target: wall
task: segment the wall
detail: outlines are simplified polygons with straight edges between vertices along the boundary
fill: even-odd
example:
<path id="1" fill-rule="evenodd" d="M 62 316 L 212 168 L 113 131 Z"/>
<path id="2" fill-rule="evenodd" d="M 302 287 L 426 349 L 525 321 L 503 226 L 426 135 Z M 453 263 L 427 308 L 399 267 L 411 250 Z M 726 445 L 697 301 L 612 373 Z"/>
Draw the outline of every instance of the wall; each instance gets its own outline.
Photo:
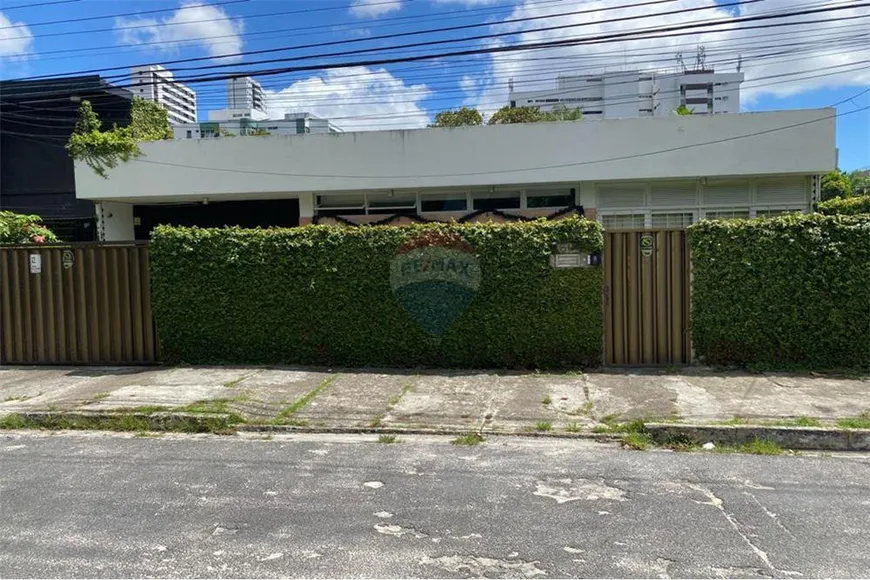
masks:
<path id="1" fill-rule="evenodd" d="M 100 202 L 96 207 L 98 234 L 99 241 L 130 241 L 135 239 L 134 232 L 134 225 L 133 204 L 109 202 Z"/>
<path id="2" fill-rule="evenodd" d="M 612 120 L 296 136 L 259 139 L 196 140 L 143 143 L 143 156 L 115 168 L 108 179 L 102 179 L 81 163 L 76 166 L 79 197 L 89 199 L 156 201 L 228 197 L 280 196 L 295 197 L 299 193 L 388 189 L 668 178 L 822 173 L 834 168 L 834 122 L 832 108 L 733 115 L 682 117 L 677 116 Z"/>

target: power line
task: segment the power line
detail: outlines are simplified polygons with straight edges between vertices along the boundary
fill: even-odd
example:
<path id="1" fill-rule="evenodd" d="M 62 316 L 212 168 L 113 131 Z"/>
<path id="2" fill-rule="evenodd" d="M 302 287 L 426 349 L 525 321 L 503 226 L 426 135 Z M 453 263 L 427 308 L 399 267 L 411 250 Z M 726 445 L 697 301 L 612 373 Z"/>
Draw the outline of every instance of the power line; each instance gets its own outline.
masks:
<path id="1" fill-rule="evenodd" d="M 116 14 L 75 18 L 53 21 L 22 24 L 0 27 L 0 30 L 4 30 L 23 27 L 31 28 L 41 26 L 98 20 L 131 16 L 141 16 L 141 15 L 176 11 L 180 8 L 170 8 L 166 9 L 159 9 Z M 208 4 L 195 5 L 199 8 L 203 8 L 250 2 L 250 0 L 227 0 L 225 1 Z"/>
<path id="2" fill-rule="evenodd" d="M 79 2 L 82 0 L 55 0 L 53 1 L 45 2 L 33 4 L 26 5 L 8 6 L 3 6 L 1 11 L 6 12 L 12 10 L 33 8 L 42 6 L 63 4 Z"/>
<path id="3" fill-rule="evenodd" d="M 395 58 L 385 58 L 348 62 L 319 64 L 223 74 L 209 76 L 176 78 L 173 82 L 197 83 L 233 79 L 251 75 L 262 76 L 272 76 L 285 73 L 318 70 L 325 70 L 380 65 L 483 54 L 492 54 L 612 42 L 624 39 L 635 40 L 685 35 L 696 33 L 661 34 L 667 32 L 685 30 L 694 30 L 712 26 L 740 24 L 740 23 L 821 13 L 841 10 L 845 7 L 829 7 L 829 8 L 805 10 L 776 14 L 760 15 L 708 22 L 700 22 L 641 30 L 637 30 L 580 38 L 480 48 L 450 52 L 434 53 Z M 823 21 L 800 21 L 792 22 L 771 23 L 758 26 L 747 26 L 736 29 L 742 30 L 816 24 Z M 137 85 L 117 85 L 116 88 L 164 84 L 168 81 L 158 80 Z M 845 20 L 868 17 L 870 13 L 849 17 L 842 17 L 837 20 Z M 870 6 L 870 3 L 862 3 L 848 7 L 853 8 Z M 733 32 L 733 29 L 707 31 L 710 32 Z M 340 56 L 348 53 L 334 53 L 327 56 Z M 656 35 L 636 38 L 627 38 L 651 34 Z M 45 93 L 38 93 L 34 96 L 49 96 Z M 382 50 L 389 50 L 397 47 L 387 47 Z"/>

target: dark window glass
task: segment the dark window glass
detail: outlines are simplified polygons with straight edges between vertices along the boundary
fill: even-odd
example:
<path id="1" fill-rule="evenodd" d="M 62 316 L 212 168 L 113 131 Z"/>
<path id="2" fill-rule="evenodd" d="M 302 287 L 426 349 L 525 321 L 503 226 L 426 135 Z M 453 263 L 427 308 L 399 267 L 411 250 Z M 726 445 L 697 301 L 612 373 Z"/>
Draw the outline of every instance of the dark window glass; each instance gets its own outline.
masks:
<path id="1" fill-rule="evenodd" d="M 542 196 L 531 196 L 527 197 L 527 208 L 533 208 L 558 207 L 565 207 L 571 205 L 572 201 L 571 195 L 546 195 Z"/>
<path id="2" fill-rule="evenodd" d="M 453 211 L 465 211 L 467 208 L 467 199 L 461 199 L 429 200 L 422 199 L 421 202 L 421 211 L 426 212 Z"/>
<path id="3" fill-rule="evenodd" d="M 497 198 L 479 198 L 473 200 L 474 210 L 514 209 L 520 208 L 520 197 L 499 197 Z"/>

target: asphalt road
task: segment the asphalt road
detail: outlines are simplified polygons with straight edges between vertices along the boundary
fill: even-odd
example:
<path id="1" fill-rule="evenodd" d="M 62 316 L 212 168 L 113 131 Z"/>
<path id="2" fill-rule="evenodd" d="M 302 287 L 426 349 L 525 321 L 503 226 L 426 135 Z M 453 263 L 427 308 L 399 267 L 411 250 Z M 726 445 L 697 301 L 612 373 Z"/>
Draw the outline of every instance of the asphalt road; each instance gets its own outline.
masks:
<path id="1" fill-rule="evenodd" d="M 0 577 L 653 577 L 862 577 L 870 573 L 870 459 L 866 457 L 778 457 L 626 451 L 598 443 L 544 439 L 493 440 L 474 448 L 451 447 L 445 438 L 414 438 L 395 445 L 376 444 L 373 437 L 287 436 L 271 440 L 178 436 L 148 438 L 86 433 L 62 434 L 8 433 L 0 435 Z"/>

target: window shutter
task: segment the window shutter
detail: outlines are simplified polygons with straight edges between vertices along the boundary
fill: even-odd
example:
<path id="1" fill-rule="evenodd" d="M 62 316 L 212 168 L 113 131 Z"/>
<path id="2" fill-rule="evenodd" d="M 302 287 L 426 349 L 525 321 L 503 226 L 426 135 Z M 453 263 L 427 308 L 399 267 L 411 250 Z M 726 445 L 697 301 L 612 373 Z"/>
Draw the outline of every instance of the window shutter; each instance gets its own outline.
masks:
<path id="1" fill-rule="evenodd" d="M 680 207 L 693 206 L 697 205 L 696 185 L 691 182 L 686 184 L 671 184 L 653 185 L 651 189 L 651 207 L 658 207 L 667 206 L 670 207 Z"/>
<path id="2" fill-rule="evenodd" d="M 746 205 L 750 203 L 750 190 L 748 184 L 742 183 L 732 183 L 728 184 L 706 185 L 703 189 L 703 201 L 704 205 Z"/>
<path id="3" fill-rule="evenodd" d="M 645 206 L 644 191 L 644 187 L 634 186 L 598 186 L 598 208 L 628 208 L 637 209 Z"/>
<path id="4" fill-rule="evenodd" d="M 808 204 L 809 201 L 806 181 L 800 177 L 796 179 L 787 179 L 772 181 L 762 181 L 757 184 L 756 204 Z"/>

